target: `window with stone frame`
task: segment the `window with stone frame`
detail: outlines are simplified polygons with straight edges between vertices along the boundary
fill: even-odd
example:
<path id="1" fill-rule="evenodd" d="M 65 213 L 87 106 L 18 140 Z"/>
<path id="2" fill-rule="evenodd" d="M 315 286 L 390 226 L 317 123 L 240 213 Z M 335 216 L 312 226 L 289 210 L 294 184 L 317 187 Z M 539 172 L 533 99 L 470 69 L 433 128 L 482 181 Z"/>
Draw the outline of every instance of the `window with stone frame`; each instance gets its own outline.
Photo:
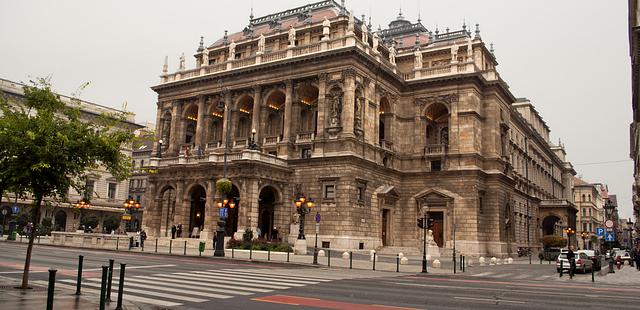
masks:
<path id="1" fill-rule="evenodd" d="M 83 198 L 86 200 L 90 200 L 93 196 L 95 184 L 95 181 L 93 180 L 87 180 L 85 183 L 85 193 L 82 194 Z"/>
<path id="2" fill-rule="evenodd" d="M 108 199 L 115 199 L 116 193 L 117 183 L 108 183 L 108 193 L 107 195 Z"/>
<path id="3" fill-rule="evenodd" d="M 478 208 L 480 214 L 484 213 L 484 199 L 485 191 L 482 191 L 482 190 L 478 192 Z"/>
<path id="4" fill-rule="evenodd" d="M 365 204 L 366 198 L 366 191 L 367 181 L 359 179 L 357 179 L 356 182 L 356 198 L 358 203 L 361 204 Z"/>

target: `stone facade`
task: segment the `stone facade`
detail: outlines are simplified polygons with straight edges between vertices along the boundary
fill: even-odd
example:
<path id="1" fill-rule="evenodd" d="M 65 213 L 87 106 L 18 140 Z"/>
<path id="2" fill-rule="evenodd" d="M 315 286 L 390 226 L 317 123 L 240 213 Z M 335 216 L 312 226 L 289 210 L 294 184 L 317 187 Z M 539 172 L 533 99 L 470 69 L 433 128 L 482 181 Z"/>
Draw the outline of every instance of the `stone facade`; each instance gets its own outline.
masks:
<path id="1" fill-rule="evenodd" d="M 633 207 L 635 219 L 635 230 L 636 240 L 633 241 L 640 247 L 640 45 L 640 8 L 638 0 L 628 0 L 629 6 L 629 39 L 632 78 L 631 82 L 632 88 L 632 101 L 633 121 L 630 125 L 630 156 L 634 162 L 634 169 L 633 173 L 634 179 L 633 188 Z"/>
<path id="2" fill-rule="evenodd" d="M 370 28 L 334 1 L 324 1 L 255 19 L 241 32 L 225 36 L 207 47 L 202 45 L 195 54 L 196 68 L 169 73 L 165 63 L 160 84 L 151 88 L 158 93 L 156 131 L 162 158 L 150 159 L 159 172 L 150 176 L 144 225 L 150 235 L 168 237 L 171 225 L 183 224 L 183 230 L 209 239 L 218 222 L 216 181 L 226 175 L 235 186 L 229 196 L 238 202 L 227 221 L 226 234 L 239 238 L 245 230 L 260 230 L 266 238 L 296 239 L 298 222 L 294 200 L 300 193 L 316 201 L 305 226 L 307 233 L 314 230 L 313 214 L 321 214 L 318 244 L 336 249 L 377 249 L 383 247 L 420 248 L 422 235 L 415 221 L 425 212 L 434 219 L 433 237 L 439 248 L 450 252 L 453 247 L 469 255 L 506 255 L 523 246 L 539 247 L 543 207 L 575 223 L 575 207 L 571 201 L 571 176 L 576 173 L 564 158 L 564 147 L 552 145 L 538 115 L 529 115 L 533 105 L 517 101 L 497 72 L 495 55 L 483 44 L 477 24 L 474 34 L 465 26 L 456 32 L 432 33 L 419 23 L 412 24 L 400 15 L 386 30 L 372 34 Z M 313 238 L 308 238 L 308 245 L 313 247 Z"/>

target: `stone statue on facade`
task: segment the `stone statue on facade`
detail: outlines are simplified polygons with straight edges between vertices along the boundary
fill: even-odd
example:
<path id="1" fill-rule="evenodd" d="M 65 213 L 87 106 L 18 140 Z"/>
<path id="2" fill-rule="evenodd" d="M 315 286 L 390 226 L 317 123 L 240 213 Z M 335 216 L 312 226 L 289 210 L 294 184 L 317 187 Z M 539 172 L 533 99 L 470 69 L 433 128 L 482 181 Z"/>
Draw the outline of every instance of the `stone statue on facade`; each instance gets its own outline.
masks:
<path id="1" fill-rule="evenodd" d="M 202 59 L 201 66 L 208 66 L 209 64 L 209 52 L 207 48 L 205 48 L 202 53 Z"/>
<path id="2" fill-rule="evenodd" d="M 379 43 L 379 36 L 378 32 L 374 32 L 372 36 L 372 49 L 377 52 Z"/>
<path id="3" fill-rule="evenodd" d="M 331 24 L 325 15 L 322 25 L 323 27 L 323 40 L 329 40 L 330 38 L 330 30 Z"/>
<path id="4" fill-rule="evenodd" d="M 364 101 L 364 97 L 360 97 L 356 99 L 354 103 L 354 128 L 358 130 L 362 130 L 362 106 Z"/>
<path id="5" fill-rule="evenodd" d="M 179 70 L 181 71 L 185 70 L 185 58 L 184 53 L 182 53 L 179 59 Z"/>
<path id="6" fill-rule="evenodd" d="M 420 49 L 416 49 L 414 52 L 414 68 L 417 69 L 421 69 L 423 64 L 422 51 L 421 53 Z"/>
<path id="7" fill-rule="evenodd" d="M 229 54 L 228 59 L 231 60 L 235 59 L 236 44 L 233 39 L 229 45 Z"/>
<path id="8" fill-rule="evenodd" d="M 368 44 L 368 29 L 363 19 L 361 26 L 362 38 L 363 44 L 364 42 L 367 46 Z"/>
<path id="9" fill-rule="evenodd" d="M 263 34 L 261 34 L 258 41 L 258 47 L 257 54 L 263 54 L 265 50 L 265 38 Z"/>
<path id="10" fill-rule="evenodd" d="M 354 32 L 355 26 L 355 22 L 352 10 L 349 14 L 348 22 L 347 31 L 348 34 L 352 34 Z"/>
<path id="11" fill-rule="evenodd" d="M 392 43 L 389 49 L 389 62 L 394 65 L 396 64 L 396 59 L 395 61 L 397 51 L 396 51 L 395 47 L 395 43 Z"/>
<path id="12" fill-rule="evenodd" d="M 290 26 L 288 33 L 289 46 L 291 47 L 295 46 L 296 35 L 296 31 L 294 27 L 292 26 Z"/>
<path id="13" fill-rule="evenodd" d="M 459 47 L 457 46 L 459 45 L 453 45 L 451 48 L 451 61 L 453 62 L 457 61 L 457 56 Z"/>
<path id="14" fill-rule="evenodd" d="M 342 105 L 342 93 L 340 89 L 335 88 L 330 91 L 330 106 L 329 125 L 332 127 L 336 127 L 340 126 L 340 120 Z"/>

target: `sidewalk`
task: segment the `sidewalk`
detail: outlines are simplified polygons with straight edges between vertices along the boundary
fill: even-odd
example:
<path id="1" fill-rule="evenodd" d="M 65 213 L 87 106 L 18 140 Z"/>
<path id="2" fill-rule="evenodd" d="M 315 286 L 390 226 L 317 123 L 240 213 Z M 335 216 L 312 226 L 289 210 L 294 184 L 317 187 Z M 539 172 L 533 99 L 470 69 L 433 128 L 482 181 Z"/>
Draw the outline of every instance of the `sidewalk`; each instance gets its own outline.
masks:
<path id="1" fill-rule="evenodd" d="M 640 286 L 640 272 L 634 267 L 627 265 L 621 266 L 621 270 L 618 270 L 617 265 L 614 269 L 615 273 L 608 273 L 608 265 L 603 264 L 602 269 L 595 274 L 595 283 L 605 284 L 620 285 L 627 285 Z M 586 277 L 575 277 L 573 278 L 579 282 L 587 282 L 591 283 L 591 276 Z"/>
<path id="2" fill-rule="evenodd" d="M 31 289 L 23 290 L 15 288 L 20 286 L 20 281 L 12 278 L 0 276 L 0 302 L 2 309 L 40 310 L 46 309 L 47 303 L 47 295 L 48 291 L 46 286 L 41 285 L 29 282 Z M 74 295 L 75 291 L 56 287 L 54 297 L 54 309 L 99 309 L 99 300 L 98 296 L 89 294 L 78 296 Z M 141 308 L 137 305 L 125 300 L 123 302 L 123 309 L 135 310 Z M 115 309 L 117 300 L 113 300 L 107 304 L 106 309 Z"/>

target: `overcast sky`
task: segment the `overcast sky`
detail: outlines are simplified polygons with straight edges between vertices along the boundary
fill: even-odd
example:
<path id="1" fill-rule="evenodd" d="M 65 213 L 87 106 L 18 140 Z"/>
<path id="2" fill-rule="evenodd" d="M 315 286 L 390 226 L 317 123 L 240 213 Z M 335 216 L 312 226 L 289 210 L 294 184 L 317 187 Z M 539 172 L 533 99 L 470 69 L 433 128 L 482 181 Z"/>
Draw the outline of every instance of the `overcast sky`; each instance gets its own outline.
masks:
<path id="1" fill-rule="evenodd" d="M 433 1 L 404 0 L 400 1 L 347 0 L 346 5 L 358 15 L 371 15 L 375 30 L 379 24 L 384 27 L 397 16 L 400 5 L 406 18 L 415 21 L 420 10 L 423 24 L 429 29 L 460 28 L 464 19 L 470 24 L 480 23 L 482 39 L 488 43 L 493 42 L 501 76 L 509 84 L 514 96 L 530 98 L 551 129 L 554 143 L 560 138 L 566 146 L 568 158 L 586 181 L 607 183 L 611 192 L 618 194 L 622 217 L 632 216 L 631 190 L 633 167 L 629 154 L 629 125 L 631 118 L 630 58 L 628 54 L 627 0 L 536 0 L 481 0 Z M 0 5 L 0 77 L 15 81 L 26 81 L 34 77 L 51 76 L 56 92 L 72 94 L 87 80 L 91 85 L 80 95 L 83 99 L 114 108 L 122 108 L 124 101 L 139 123 L 156 121 L 156 95 L 150 88 L 158 83 L 165 54 L 169 57 L 170 72 L 176 70 L 180 53 L 187 55 L 187 69 L 196 66 L 192 56 L 198 46 L 201 35 L 208 44 L 222 36 L 225 29 L 231 32 L 240 31 L 247 25 L 252 0 L 218 1 L 67 1 L 1 0 Z M 314 2 L 313 0 L 263 1 L 254 0 L 253 5 L 256 17 Z"/>

